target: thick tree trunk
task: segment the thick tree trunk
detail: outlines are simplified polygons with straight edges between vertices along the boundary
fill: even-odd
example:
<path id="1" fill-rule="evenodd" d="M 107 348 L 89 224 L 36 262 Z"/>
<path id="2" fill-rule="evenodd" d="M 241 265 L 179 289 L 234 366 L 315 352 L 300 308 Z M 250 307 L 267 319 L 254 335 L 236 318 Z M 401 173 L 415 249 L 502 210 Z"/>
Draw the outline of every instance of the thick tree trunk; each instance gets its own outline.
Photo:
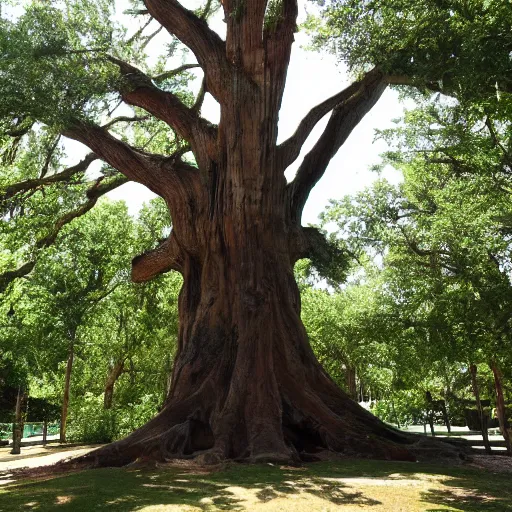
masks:
<path id="1" fill-rule="evenodd" d="M 307 459 L 320 450 L 393 459 L 415 460 L 412 446 L 426 441 L 390 428 L 361 407 L 335 385 L 315 359 L 300 317 L 300 297 L 292 270 L 297 259 L 325 249 L 325 239 L 319 232 L 301 226 L 302 210 L 310 192 L 352 130 L 376 102 L 386 87 L 382 73 L 377 68 L 366 74 L 364 78 L 312 109 L 287 141 L 277 145 L 278 118 L 298 13 L 297 1 L 284 0 L 275 19 L 265 23 L 266 0 L 252 0 L 242 5 L 228 0 L 222 1 L 227 27 L 226 42 L 209 30 L 205 23 L 173 1 L 144 0 L 150 14 L 191 49 L 204 70 L 208 91 L 220 103 L 221 117 L 218 127 L 213 127 L 171 94 L 157 89 L 151 80 L 133 66 L 118 62 L 122 74 L 131 84 L 122 95 L 125 101 L 145 109 L 171 125 L 192 146 L 198 170 L 175 158 L 155 159 L 132 149 L 97 128 L 79 124 L 65 133 L 81 141 L 124 174 L 147 185 L 167 201 L 174 226 L 170 238 L 153 251 L 134 260 L 132 275 L 139 282 L 171 269 L 181 272 L 185 281 L 179 298 L 180 330 L 170 392 L 159 415 L 125 439 L 83 457 L 97 465 L 122 465 L 144 457 L 155 459 L 199 456 L 206 463 L 225 459 L 287 461 Z M 312 129 L 328 112 L 332 112 L 325 131 L 303 161 L 293 182 L 287 184 L 284 171 L 294 162 Z M 454 454 L 447 445 L 440 449 Z"/>
<path id="2" fill-rule="evenodd" d="M 70 389 L 72 372 L 74 357 L 74 342 L 75 334 L 73 331 L 71 338 L 68 351 L 68 356 L 66 368 L 63 397 L 61 414 L 60 435 L 60 442 L 65 444 L 66 440 L 66 432 L 68 411 L 70 394 Z"/>
<path id="3" fill-rule="evenodd" d="M 506 445 L 508 455 L 512 455 L 512 448 L 510 435 L 510 431 L 507 420 L 505 410 L 505 404 L 503 392 L 501 371 L 496 362 L 492 361 L 490 364 L 491 369 L 493 372 L 495 385 L 496 399 L 496 406 L 500 428 L 501 434 L 503 435 Z"/>
<path id="4" fill-rule="evenodd" d="M 174 367 L 171 391 L 161 412 L 150 422 L 126 438 L 85 457 L 97 465 L 123 465 L 139 458 L 162 459 L 198 456 L 202 462 L 211 463 L 226 459 L 287 462 L 312 458 L 314 453 L 325 450 L 352 455 L 401 460 L 416 460 L 413 444 L 420 439 L 390 428 L 361 407 L 335 385 L 319 364 L 311 349 L 300 315 L 300 297 L 285 244 L 280 238 L 262 236 L 255 225 L 248 227 L 254 242 L 241 245 L 215 242 L 202 263 L 190 257 L 184 263 L 184 283 L 179 302 L 181 323 L 178 350 Z M 450 453 L 451 446 L 441 449 Z"/>
<path id="5" fill-rule="evenodd" d="M 112 407 L 114 388 L 115 384 L 124 371 L 124 360 L 116 362 L 110 369 L 105 385 L 104 392 L 104 409 L 109 409 Z"/>
<path id="6" fill-rule="evenodd" d="M 472 386 L 480 421 L 482 435 L 485 449 L 486 453 L 490 454 L 492 450 L 489 443 L 487 426 L 487 422 L 480 399 L 480 395 L 479 388 L 477 380 L 477 367 L 475 364 L 471 364 L 469 369 L 470 369 L 471 380 Z"/>

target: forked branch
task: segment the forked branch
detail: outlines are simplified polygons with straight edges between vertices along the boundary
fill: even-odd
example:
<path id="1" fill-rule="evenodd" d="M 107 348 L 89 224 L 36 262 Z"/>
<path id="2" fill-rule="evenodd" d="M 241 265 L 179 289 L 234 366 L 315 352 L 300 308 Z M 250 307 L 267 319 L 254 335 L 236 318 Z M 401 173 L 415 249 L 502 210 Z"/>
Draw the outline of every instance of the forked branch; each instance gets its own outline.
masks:
<path id="1" fill-rule="evenodd" d="M 142 152 L 111 135 L 106 129 L 94 124 L 76 120 L 73 124 L 64 131 L 64 135 L 80 142 L 89 147 L 96 155 L 130 179 L 146 186 L 157 194 L 161 192 L 164 171 L 161 164 L 164 159 L 160 156 Z"/>
<path id="2" fill-rule="evenodd" d="M 207 121 L 199 116 L 196 109 L 187 107 L 176 95 L 162 90 L 155 86 L 151 78 L 134 66 L 118 59 L 111 57 L 111 61 L 118 65 L 122 74 L 128 82 L 128 87 L 120 93 L 125 103 L 142 108 L 170 126 L 184 139 L 190 143 L 199 161 L 205 158 L 216 158 L 216 139 L 217 129 Z"/>
<path id="3" fill-rule="evenodd" d="M 232 68 L 227 59 L 224 42 L 214 31 L 210 29 L 206 21 L 197 16 L 191 11 L 185 8 L 176 0 L 144 0 L 148 11 L 169 33 L 177 37 L 180 41 L 191 49 L 200 65 L 204 70 L 208 85 L 208 89 L 215 98 L 221 102 L 228 101 L 224 78 L 232 73 Z"/>
<path id="4" fill-rule="evenodd" d="M 307 199 L 312 189 L 324 173 L 330 161 L 360 121 L 370 110 L 381 96 L 387 85 L 383 80 L 382 74 L 376 69 L 369 73 L 358 83 L 359 85 L 351 96 L 338 104 L 333 110 L 325 130 L 310 152 L 305 157 L 297 172 L 295 179 L 288 185 L 287 190 L 289 203 L 290 221 L 300 223 L 302 212 Z"/>
<path id="5" fill-rule="evenodd" d="M 302 120 L 293 135 L 282 143 L 278 148 L 280 162 L 284 170 L 298 158 L 303 145 L 319 121 L 338 105 L 347 100 L 357 92 L 361 86 L 361 82 L 355 82 L 345 89 L 341 91 L 312 108 Z"/>

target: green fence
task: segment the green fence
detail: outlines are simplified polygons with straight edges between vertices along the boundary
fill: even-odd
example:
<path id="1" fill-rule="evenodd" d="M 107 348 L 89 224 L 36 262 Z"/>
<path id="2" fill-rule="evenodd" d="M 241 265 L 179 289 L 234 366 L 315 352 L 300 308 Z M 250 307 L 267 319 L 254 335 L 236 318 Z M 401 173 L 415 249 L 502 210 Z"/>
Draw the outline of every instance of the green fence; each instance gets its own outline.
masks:
<path id="1" fill-rule="evenodd" d="M 23 438 L 27 438 L 39 436 L 43 436 L 43 422 L 34 422 L 30 423 L 25 423 L 23 433 Z M 0 440 L 8 439 L 12 437 L 12 431 L 13 427 L 11 423 L 0 423 Z M 49 436 L 57 435 L 59 433 L 60 425 L 59 423 L 48 423 L 47 434 Z"/>

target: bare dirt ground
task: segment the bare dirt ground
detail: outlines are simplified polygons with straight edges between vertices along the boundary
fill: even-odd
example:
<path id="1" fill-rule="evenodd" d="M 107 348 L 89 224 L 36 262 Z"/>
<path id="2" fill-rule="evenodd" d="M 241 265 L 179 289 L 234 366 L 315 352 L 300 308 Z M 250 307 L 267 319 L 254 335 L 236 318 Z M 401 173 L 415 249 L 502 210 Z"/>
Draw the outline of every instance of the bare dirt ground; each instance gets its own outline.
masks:
<path id="1" fill-rule="evenodd" d="M 474 455 L 470 464 L 471 466 L 480 468 L 488 471 L 495 472 L 508 472 L 512 473 L 512 457 L 504 456 L 482 455 Z"/>

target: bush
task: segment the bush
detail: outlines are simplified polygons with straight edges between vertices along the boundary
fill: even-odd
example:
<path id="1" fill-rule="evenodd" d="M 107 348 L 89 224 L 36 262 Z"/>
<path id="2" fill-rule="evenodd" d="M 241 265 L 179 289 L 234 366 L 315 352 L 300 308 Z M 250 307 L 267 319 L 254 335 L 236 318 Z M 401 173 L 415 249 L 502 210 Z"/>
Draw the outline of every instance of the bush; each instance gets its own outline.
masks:
<path id="1" fill-rule="evenodd" d="M 397 425 L 399 423 L 401 427 L 413 424 L 423 424 L 426 411 L 426 404 L 423 392 L 415 390 L 396 391 L 393 395 L 393 399 L 378 400 L 371 409 L 371 412 L 384 421 Z"/>
<path id="2" fill-rule="evenodd" d="M 117 438 L 125 437 L 155 416 L 158 410 L 158 401 L 156 396 L 149 394 L 147 395 L 143 395 L 138 403 L 129 403 L 124 407 L 116 409 L 117 425 Z"/>
<path id="3" fill-rule="evenodd" d="M 70 407 L 69 425 L 67 435 L 69 441 L 88 443 L 108 443 L 126 436 L 145 423 L 157 413 L 157 399 L 152 395 L 144 395 L 138 403 L 130 403 L 122 407 L 115 407 L 106 411 L 103 406 L 103 395 L 95 396 L 91 393 L 86 393 L 84 396 L 74 399 Z"/>
<path id="4" fill-rule="evenodd" d="M 105 410 L 103 407 L 103 395 L 95 396 L 91 393 L 86 393 L 84 396 L 74 400 L 70 407 L 69 424 L 67 431 L 67 438 L 71 441 L 89 443 L 106 443 L 111 442 L 117 438 L 117 431 L 115 413 L 113 410 Z"/>

